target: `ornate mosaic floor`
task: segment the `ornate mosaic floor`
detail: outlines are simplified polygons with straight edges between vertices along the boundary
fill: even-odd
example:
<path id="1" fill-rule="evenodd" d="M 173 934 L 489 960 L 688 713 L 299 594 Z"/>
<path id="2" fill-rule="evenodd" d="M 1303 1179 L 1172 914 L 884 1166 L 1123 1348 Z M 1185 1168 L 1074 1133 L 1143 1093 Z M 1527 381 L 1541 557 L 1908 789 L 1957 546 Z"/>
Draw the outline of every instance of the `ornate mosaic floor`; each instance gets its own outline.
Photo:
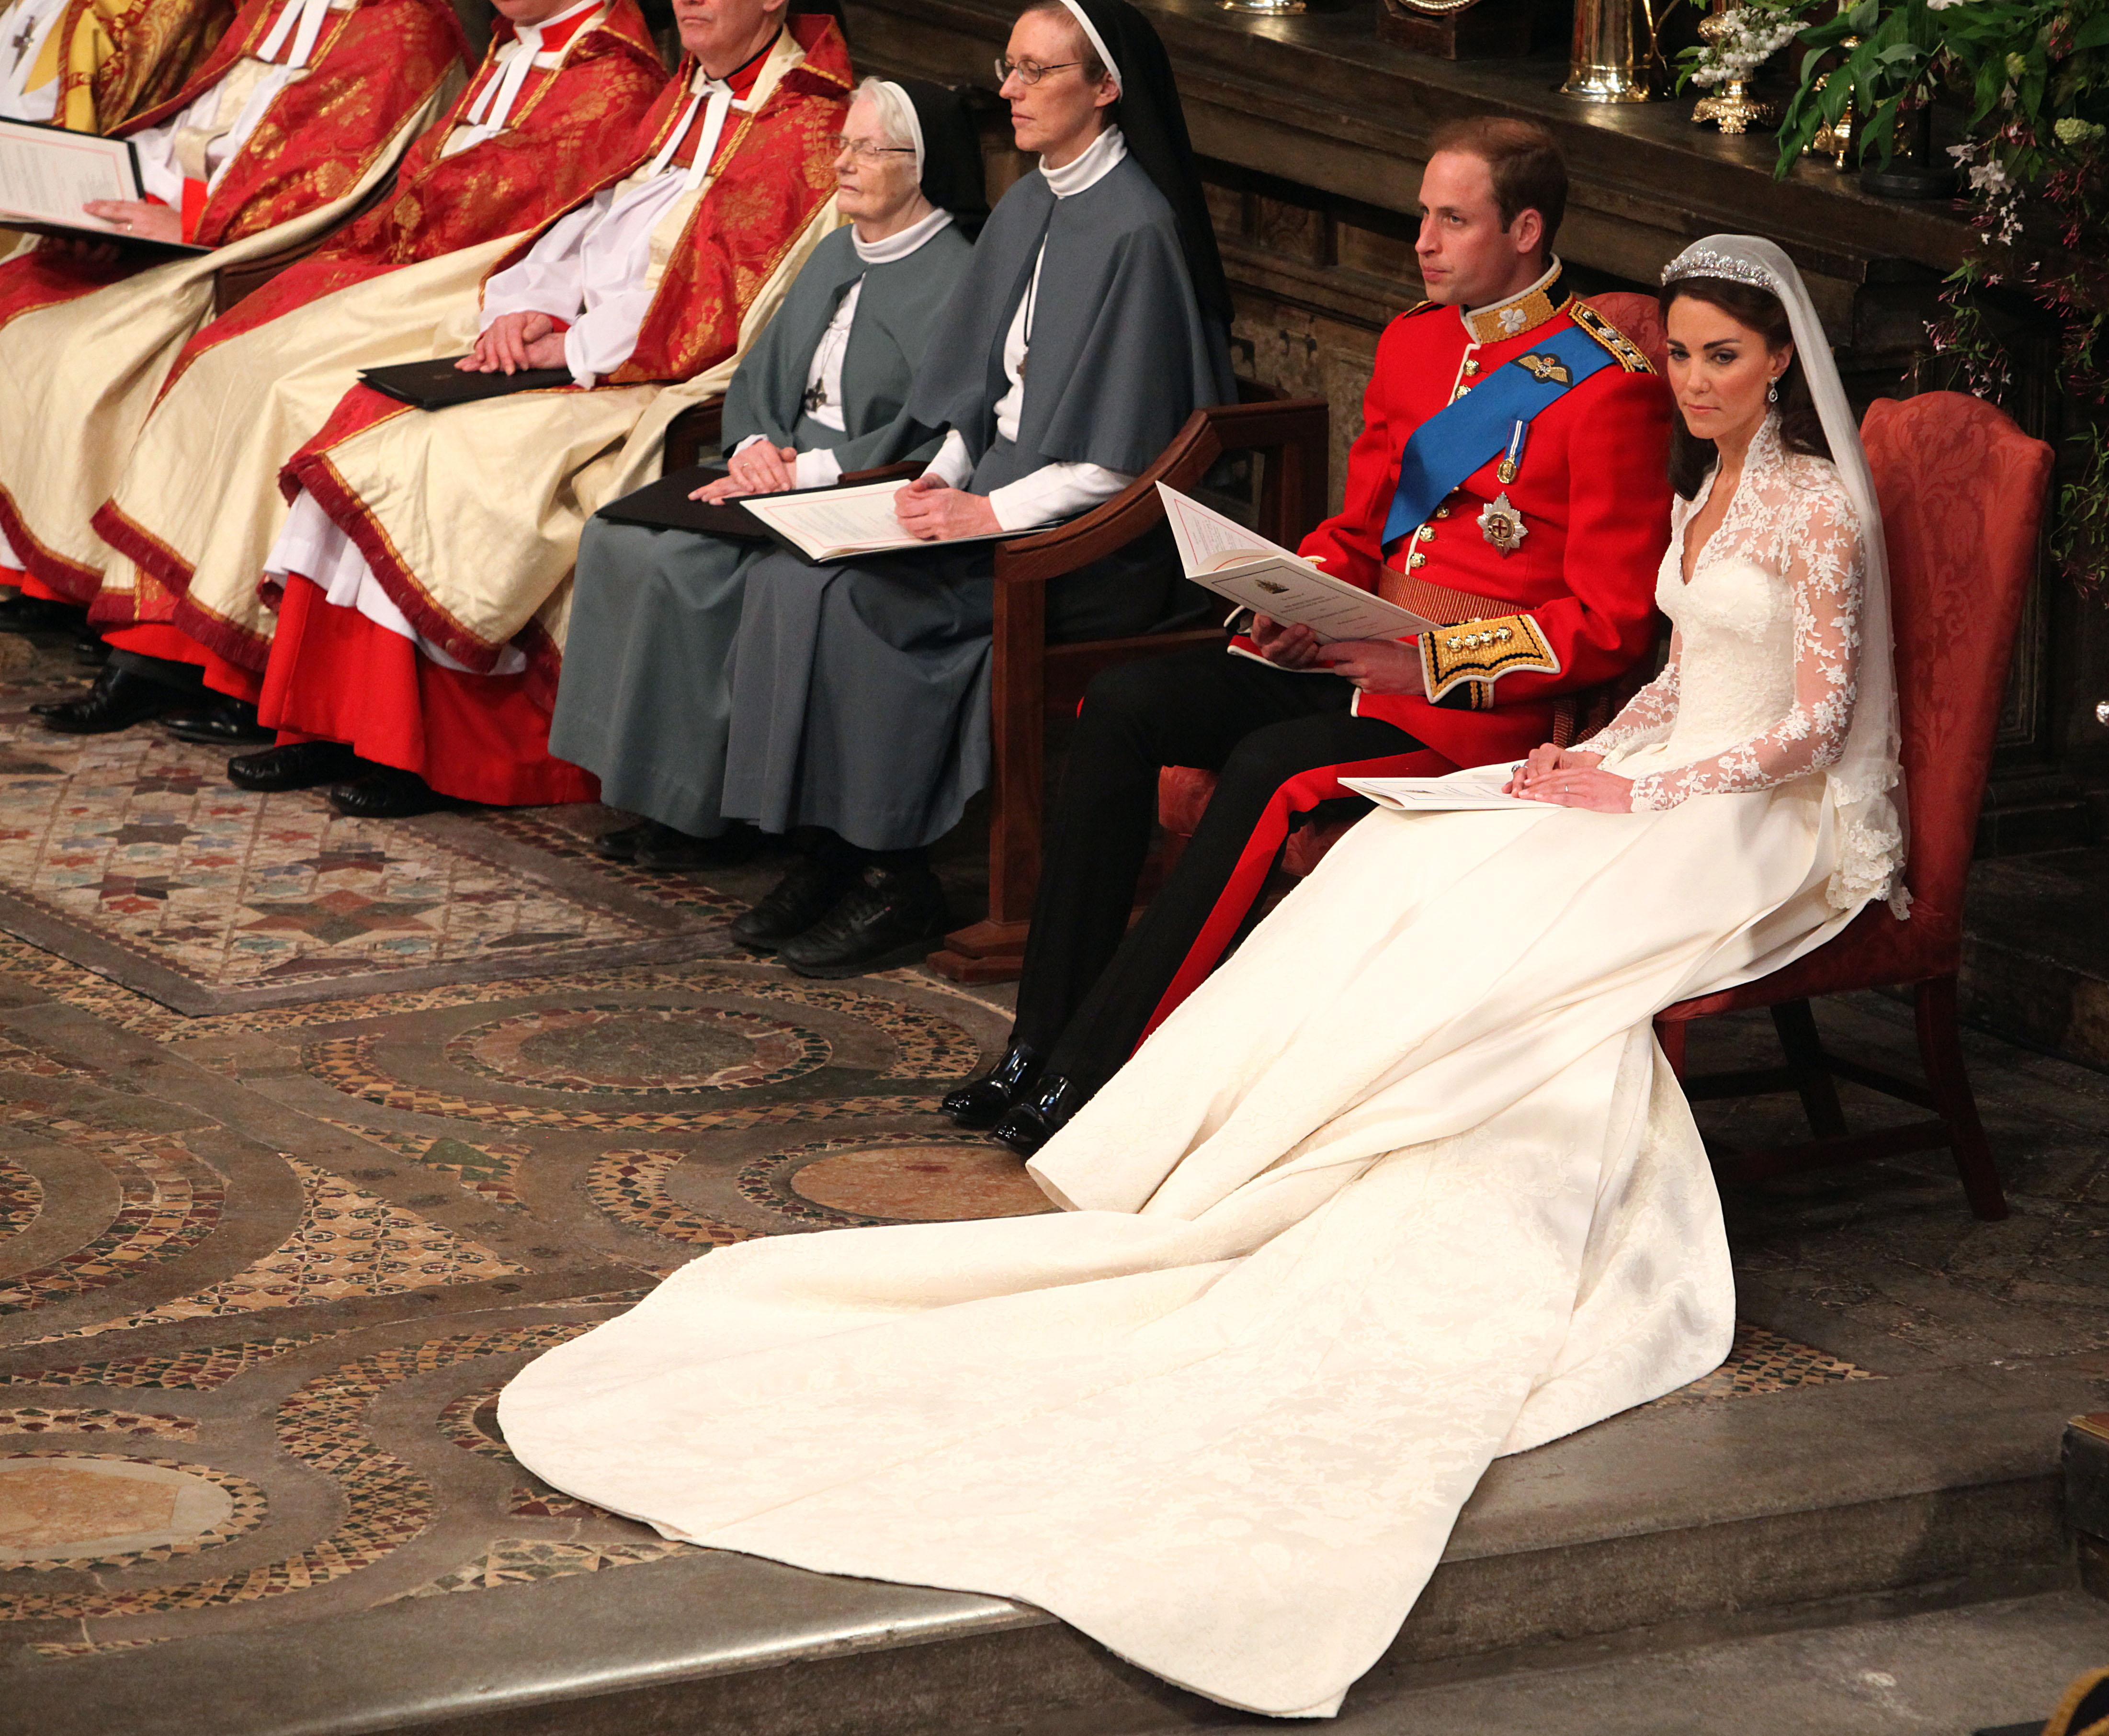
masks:
<path id="1" fill-rule="evenodd" d="M 701 889 L 599 867 L 575 835 L 529 816 L 475 814 L 407 824 L 348 819 L 316 792 L 246 793 L 226 782 L 224 751 L 185 744 L 150 726 L 95 737 L 65 737 L 44 728 L 27 709 L 34 700 L 67 692 L 72 674 L 11 634 L 0 637 L 0 927 L 194 1012 L 350 992 L 395 981 L 509 974 L 570 959 L 609 959 L 664 945 L 668 936 L 715 934 L 734 905 Z"/>
<path id="2" fill-rule="evenodd" d="M 912 971 L 822 985 L 742 958 L 677 955 L 737 901 L 731 892 L 593 867 L 580 841 L 592 816 L 551 811 L 360 832 L 295 802 L 227 798 L 145 732 L 61 749 L 7 717 L 15 769 L 0 786 L 0 870 L 15 894 L 163 958 L 193 982 L 293 985 L 305 1002 L 186 1013 L 49 949 L 0 936 L 0 1703 L 34 1704 L 34 1672 L 59 1659 L 290 1628 L 386 1604 L 609 1571 L 693 1553 L 540 1485 L 510 1459 L 493 1423 L 495 1391 L 528 1358 L 621 1310 L 679 1264 L 741 1238 L 846 1226 L 1046 1210 L 1014 1158 L 944 1123 L 934 1100 L 1005 1035 L 1002 1007 Z M 1662 1404 L 1688 1406 L 1879 1376 L 1908 1330 L 1831 1355 L 1777 1328 L 1849 1349 L 1828 1274 L 1865 1258 L 1865 1239 L 1835 1189 L 1795 1218 L 1786 1191 L 1736 1225 L 1754 1289 L 1780 1303 L 1741 1332 L 1727 1365 Z M 1907 1195 L 1919 1270 L 1955 1258 L 1966 1277 L 2097 1184 L 2057 1158 L 2042 1209 L 1975 1229 L 1937 1174 L 1892 1169 Z M 617 963 L 567 960 L 567 949 L 642 935 L 662 956 Z M 2043 1288 L 2017 1251 L 2001 1281 L 2023 1299 Z M 387 974 L 414 952 L 449 981 Z"/>

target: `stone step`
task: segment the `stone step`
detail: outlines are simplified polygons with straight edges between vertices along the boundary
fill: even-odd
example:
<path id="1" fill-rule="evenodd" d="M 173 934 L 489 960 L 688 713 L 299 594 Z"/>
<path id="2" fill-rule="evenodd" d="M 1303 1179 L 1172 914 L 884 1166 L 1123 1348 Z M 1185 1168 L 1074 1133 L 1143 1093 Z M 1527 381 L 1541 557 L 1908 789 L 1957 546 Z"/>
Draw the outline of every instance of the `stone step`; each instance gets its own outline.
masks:
<path id="1" fill-rule="evenodd" d="M 1461 1518 L 1444 1562 L 1391 1650 L 1348 1700 L 1356 1718 L 1440 1684 L 1600 1657 L 1605 1645 L 1655 1649 L 2068 1589 L 2075 1580 L 2061 1510 L 2060 1438 L 2068 1415 L 2102 1406 L 2102 1356 L 1800 1387 L 1772 1395 L 1648 1407 L 1493 1468 Z M 343 1736 L 376 1732 L 463 1736 L 637 1736 L 658 1731 L 739 1731 L 742 1736 L 945 1736 L 999 1731 L 1046 1735 L 1282 1727 L 1172 1690 L 1038 1612 L 996 1598 L 824 1576 L 729 1553 L 699 1552 L 622 1569 L 387 1605 L 287 1632 L 228 1633 L 47 1665 L 36 1671 L 34 1703 L 0 1707 L 0 1731 L 12 1736 Z"/>

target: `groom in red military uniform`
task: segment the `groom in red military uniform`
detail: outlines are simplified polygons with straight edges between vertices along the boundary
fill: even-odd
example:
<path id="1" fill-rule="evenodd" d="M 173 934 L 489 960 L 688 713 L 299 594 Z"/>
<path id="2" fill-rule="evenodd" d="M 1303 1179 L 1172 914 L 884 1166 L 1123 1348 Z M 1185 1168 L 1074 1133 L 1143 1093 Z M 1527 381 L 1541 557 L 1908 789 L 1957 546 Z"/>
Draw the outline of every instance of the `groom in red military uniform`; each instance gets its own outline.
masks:
<path id="1" fill-rule="evenodd" d="M 946 1112 L 1028 1154 L 1061 1127 L 1211 968 L 1248 922 L 1289 829 L 1345 796 L 1341 775 L 1426 775 L 1519 757 L 1572 724 L 1578 701 L 1626 673 L 1650 647 L 1655 578 L 1669 535 L 1668 391 L 1639 349 L 1565 289 L 1551 245 L 1565 207 L 1566 172 L 1549 133 L 1523 120 L 1472 119 L 1438 129 L 1422 183 L 1418 258 L 1429 299 L 1393 321 L 1380 340 L 1341 513 L 1312 532 L 1301 552 L 1336 575 L 1447 626 L 1443 634 L 1319 645 L 1308 629 L 1253 618 L 1226 654 L 1205 648 L 1106 671 L 1088 689 L 1051 821 L 1010 1045 L 995 1068 L 946 1098 Z M 1205 768 L 1220 774 L 1210 807 L 1163 889 L 1131 931 L 1127 922 L 1154 824 L 1158 772 L 1165 764 Z"/>

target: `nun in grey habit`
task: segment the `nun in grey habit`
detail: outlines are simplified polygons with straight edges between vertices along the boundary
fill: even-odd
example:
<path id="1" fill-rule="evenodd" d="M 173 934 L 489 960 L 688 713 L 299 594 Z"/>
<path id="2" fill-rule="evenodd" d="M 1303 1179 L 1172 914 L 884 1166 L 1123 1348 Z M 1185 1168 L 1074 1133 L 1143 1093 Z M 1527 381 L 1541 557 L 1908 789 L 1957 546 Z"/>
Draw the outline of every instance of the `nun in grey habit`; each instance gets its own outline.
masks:
<path id="1" fill-rule="evenodd" d="M 1113 90 L 1059 156 L 1054 148 L 997 204 L 916 381 L 907 413 L 921 428 L 944 433 L 931 473 L 986 501 L 1001 530 L 1023 530 L 1070 518 L 1113 496 L 1154 461 L 1195 408 L 1235 400 L 1227 346 L 1228 295 L 1167 57 L 1151 26 L 1127 0 L 1051 0 L 1023 14 L 1013 32 L 1003 86 L 1024 144 L 1018 95 L 1060 78 Z M 915 956 L 951 920 L 924 848 L 951 827 L 989 774 L 993 560 L 985 542 L 819 564 L 774 552 L 751 569 L 734 652 L 722 810 L 801 841 L 805 853 L 775 891 L 732 926 L 734 938 L 808 976 L 845 976 Z M 1197 597 L 1164 548 L 1149 544 L 1054 583 L 1048 596 L 1050 637 L 1078 638 L 1140 634 L 1190 618 Z"/>
<path id="2" fill-rule="evenodd" d="M 978 138 L 957 94 L 924 81 L 865 79 L 847 123 L 854 138 L 838 161 L 866 183 L 860 204 L 889 206 L 836 230 L 817 246 L 729 385 L 722 425 L 733 473 L 714 498 L 770 485 L 823 486 L 847 472 L 932 454 L 938 437 L 912 426 L 905 408 L 915 371 L 972 255 L 971 235 L 987 211 Z M 647 528 L 597 516 L 587 523 L 577 562 L 576 607 L 549 734 L 552 752 L 597 773 L 606 804 L 644 818 L 601 839 L 603 853 L 653 869 L 709 866 L 752 851 L 753 828 L 729 830 L 719 804 L 729 700 L 724 671 L 748 573 L 772 545 L 681 530 Z M 914 174 L 887 176 L 887 165 L 912 156 Z"/>

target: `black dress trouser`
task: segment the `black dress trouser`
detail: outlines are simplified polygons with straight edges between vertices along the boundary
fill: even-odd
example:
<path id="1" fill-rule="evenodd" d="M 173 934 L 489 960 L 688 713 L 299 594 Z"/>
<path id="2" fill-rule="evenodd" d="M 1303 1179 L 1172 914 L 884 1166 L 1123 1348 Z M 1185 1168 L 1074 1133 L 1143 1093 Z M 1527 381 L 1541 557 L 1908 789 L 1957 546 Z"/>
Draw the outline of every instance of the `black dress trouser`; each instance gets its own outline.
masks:
<path id="1" fill-rule="evenodd" d="M 1291 672 L 1209 647 L 1104 670 L 1089 684 L 1050 816 L 1012 1039 L 1048 1055 L 1047 1070 L 1095 1091 L 1127 1059 L 1220 900 L 1269 803 L 1288 779 L 1315 769 L 1411 752 L 1420 744 L 1393 724 L 1350 714 L 1354 688 L 1336 675 Z M 1158 769 L 1172 764 L 1217 771 L 1220 782 L 1199 826 L 1157 895 L 1131 931 L 1127 924 L 1156 817 Z"/>

